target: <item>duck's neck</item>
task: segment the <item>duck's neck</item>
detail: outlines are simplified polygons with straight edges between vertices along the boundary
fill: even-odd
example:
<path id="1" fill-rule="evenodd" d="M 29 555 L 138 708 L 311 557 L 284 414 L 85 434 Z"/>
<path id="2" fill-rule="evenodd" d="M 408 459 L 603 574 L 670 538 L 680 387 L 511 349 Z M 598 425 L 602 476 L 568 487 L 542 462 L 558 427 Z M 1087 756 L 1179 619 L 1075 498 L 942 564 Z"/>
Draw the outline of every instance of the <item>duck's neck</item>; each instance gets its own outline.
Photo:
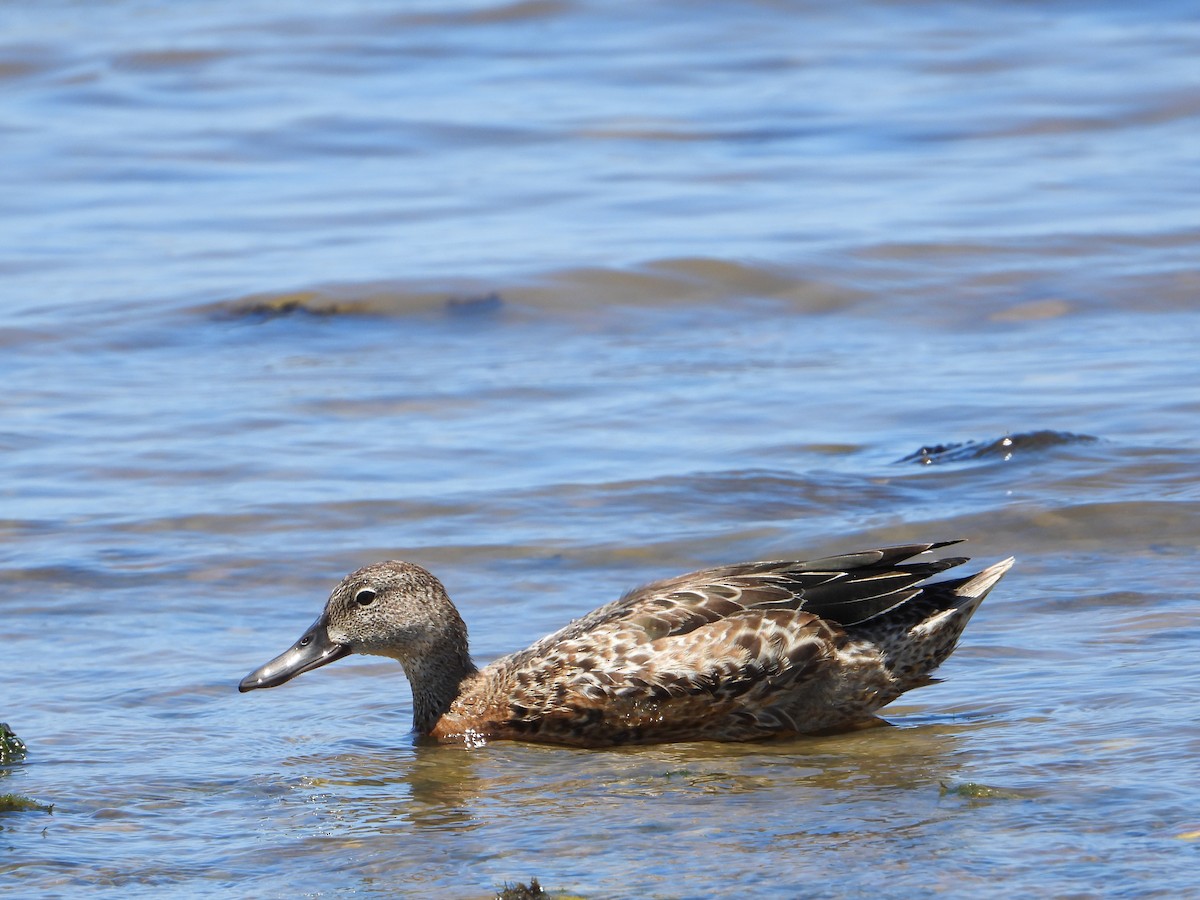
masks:
<path id="1" fill-rule="evenodd" d="M 448 711 L 460 692 L 463 681 L 475 674 L 477 669 L 470 658 L 465 641 L 447 641 L 430 649 L 419 657 L 401 660 L 412 689 L 414 710 L 413 725 L 415 731 L 421 734 L 429 734 L 441 717 Z"/>

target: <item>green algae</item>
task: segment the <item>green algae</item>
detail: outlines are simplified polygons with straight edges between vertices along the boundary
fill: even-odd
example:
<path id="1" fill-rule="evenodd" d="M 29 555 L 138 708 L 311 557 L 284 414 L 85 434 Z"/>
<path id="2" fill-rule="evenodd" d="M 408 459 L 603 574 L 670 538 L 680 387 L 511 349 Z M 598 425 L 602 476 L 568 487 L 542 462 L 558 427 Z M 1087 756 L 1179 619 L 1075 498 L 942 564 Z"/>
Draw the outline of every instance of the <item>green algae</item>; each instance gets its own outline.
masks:
<path id="1" fill-rule="evenodd" d="M 528 885 L 520 883 L 511 886 L 506 882 L 502 889 L 495 896 L 495 900 L 529 900 L 529 898 L 543 898 L 548 896 L 535 876 Z"/>
<path id="2" fill-rule="evenodd" d="M 27 747 L 6 723 L 0 722 L 0 766 L 6 766 L 23 761 L 27 752 Z M 2 793 L 0 797 L 0 814 L 35 810 L 50 813 L 54 806 L 44 804 L 25 796 L 13 793 Z M 4 769 L 0 769 L 0 775 L 8 774 Z"/>
<path id="3" fill-rule="evenodd" d="M 495 900 L 540 900 L 581 900 L 585 899 L 577 895 L 559 892 L 549 892 L 542 888 L 537 878 L 533 877 L 528 885 L 521 883 L 511 885 L 506 882 L 501 889 L 495 895 Z"/>
<path id="4" fill-rule="evenodd" d="M 44 804 L 24 796 L 12 793 L 0 794 L 0 813 L 31 811 L 35 810 L 52 813 L 53 805 Z"/>

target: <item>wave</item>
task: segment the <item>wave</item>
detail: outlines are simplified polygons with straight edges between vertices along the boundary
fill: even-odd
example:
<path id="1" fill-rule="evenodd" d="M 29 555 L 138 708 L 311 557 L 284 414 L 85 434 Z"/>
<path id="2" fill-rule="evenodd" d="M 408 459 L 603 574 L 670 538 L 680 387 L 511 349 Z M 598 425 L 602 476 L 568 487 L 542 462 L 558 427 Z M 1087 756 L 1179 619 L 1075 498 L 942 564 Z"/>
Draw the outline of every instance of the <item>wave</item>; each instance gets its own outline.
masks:
<path id="1" fill-rule="evenodd" d="M 857 306 L 865 294 L 798 270 L 767 264 L 758 265 L 711 258 L 662 259 L 631 268 L 582 267 L 534 275 L 501 285 L 474 279 L 453 280 L 441 283 L 393 281 L 336 284 L 245 296 L 193 308 L 194 312 L 219 318 L 265 320 L 287 315 L 400 317 L 418 315 L 458 316 L 503 315 L 510 317 L 558 315 L 593 315 L 612 310 L 723 306 L 734 300 L 749 304 L 766 301 L 773 307 L 808 313 L 831 312 Z"/>

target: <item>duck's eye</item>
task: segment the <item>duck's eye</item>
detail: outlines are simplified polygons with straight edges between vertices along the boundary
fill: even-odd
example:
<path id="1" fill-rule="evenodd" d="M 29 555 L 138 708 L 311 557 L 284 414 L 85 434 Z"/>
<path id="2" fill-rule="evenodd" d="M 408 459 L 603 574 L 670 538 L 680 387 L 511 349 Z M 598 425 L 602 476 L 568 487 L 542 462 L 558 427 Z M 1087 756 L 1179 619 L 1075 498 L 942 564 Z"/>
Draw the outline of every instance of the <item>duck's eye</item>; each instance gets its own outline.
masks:
<path id="1" fill-rule="evenodd" d="M 376 591 L 368 586 L 360 589 L 355 593 L 354 598 L 355 602 L 361 606 L 368 606 L 376 599 Z"/>

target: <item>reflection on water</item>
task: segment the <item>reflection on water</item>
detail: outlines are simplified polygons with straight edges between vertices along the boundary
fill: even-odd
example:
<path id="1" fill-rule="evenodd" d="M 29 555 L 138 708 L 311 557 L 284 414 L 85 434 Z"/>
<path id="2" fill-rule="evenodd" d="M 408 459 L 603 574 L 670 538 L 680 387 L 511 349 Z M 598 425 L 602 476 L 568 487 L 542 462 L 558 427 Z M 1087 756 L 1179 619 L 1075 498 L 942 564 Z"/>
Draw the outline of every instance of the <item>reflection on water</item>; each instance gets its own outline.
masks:
<path id="1" fill-rule="evenodd" d="M 568 864 L 578 879 L 592 880 L 612 862 L 596 859 L 599 848 L 619 845 L 630 860 L 652 852 L 665 859 L 692 858 L 696 879 L 719 877 L 718 869 L 701 849 L 709 841 L 732 843 L 735 859 L 780 847 L 872 839 L 901 818 L 914 826 L 945 809 L 950 815 L 963 803 L 944 800 L 944 784 L 962 781 L 956 756 L 960 726 L 893 729 L 886 741 L 872 740 L 868 733 L 830 738 L 736 746 L 704 744 L 633 748 L 603 753 L 498 743 L 483 752 L 423 745 L 403 749 L 289 759 L 287 770 L 304 771 L 277 800 L 268 831 L 295 835 L 289 856 L 312 852 L 314 842 L 341 847 L 353 858 L 352 868 L 358 877 L 383 880 L 379 887 L 402 885 L 410 872 L 423 870 L 443 888 L 454 891 L 458 868 L 437 869 L 437 860 L 426 857 L 431 845 L 450 848 L 455 865 L 468 872 L 493 869 L 505 859 L 536 867 L 540 858 Z M 886 846 L 865 855 L 863 864 L 886 865 Z"/>
<path id="2" fill-rule="evenodd" d="M 669 817 L 674 805 L 683 813 L 698 795 L 733 796 L 788 791 L 809 805 L 846 788 L 878 790 L 924 788 L 958 780 L 953 759 L 957 726 L 894 729 L 884 740 L 864 734 L 805 740 L 735 745 L 704 743 L 644 747 L 601 753 L 497 742 L 482 752 L 422 743 L 406 750 L 369 755 L 340 754 L 335 759 L 306 757 L 290 760 L 288 766 L 306 772 L 323 771 L 323 776 L 304 775 L 293 787 L 323 809 L 330 822 L 348 833 L 424 829 L 494 828 L 501 819 L 576 816 L 602 819 L 607 811 L 618 815 L 625 802 L 653 801 Z"/>

